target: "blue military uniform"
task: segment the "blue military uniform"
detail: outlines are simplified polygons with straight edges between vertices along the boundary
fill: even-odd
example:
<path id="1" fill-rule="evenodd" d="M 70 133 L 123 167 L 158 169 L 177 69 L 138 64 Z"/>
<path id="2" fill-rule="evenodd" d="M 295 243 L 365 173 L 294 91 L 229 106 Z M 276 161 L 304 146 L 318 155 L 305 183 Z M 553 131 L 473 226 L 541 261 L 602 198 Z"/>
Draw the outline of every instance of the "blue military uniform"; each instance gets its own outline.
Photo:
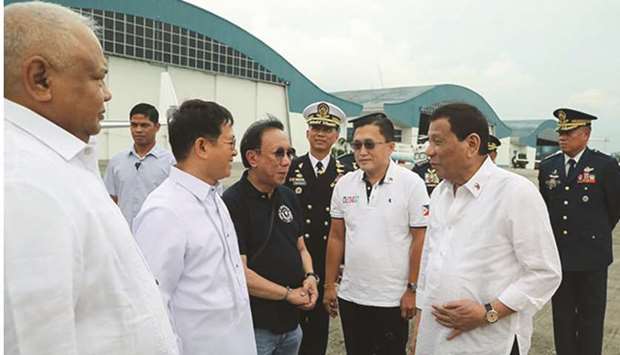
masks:
<path id="1" fill-rule="evenodd" d="M 330 207 L 332 192 L 338 178 L 348 171 L 338 159 L 331 157 L 328 163 L 321 174 L 316 174 L 308 153 L 297 158 L 292 161 L 286 180 L 285 185 L 294 191 L 300 202 L 303 212 L 303 222 L 302 234 L 307 248 L 312 258 L 314 271 L 318 275 L 320 280 L 318 285 L 319 295 L 315 308 L 311 311 L 303 312 L 300 323 L 303 330 L 303 338 L 299 354 L 317 355 L 325 354 L 329 331 L 329 316 L 322 304 L 326 251 L 330 225 Z M 324 102 L 316 102 L 305 108 L 303 113 L 308 125 L 319 125 L 337 128 L 344 117 L 344 112 L 334 105 Z"/>
<path id="2" fill-rule="evenodd" d="M 559 152 L 545 159 L 540 163 L 538 180 L 541 193 L 547 205 L 562 265 L 563 275 L 562 283 L 552 299 L 556 350 L 558 355 L 595 355 L 601 353 L 603 328 L 606 302 L 607 269 L 613 260 L 612 251 L 612 231 L 620 217 L 620 167 L 615 159 L 598 151 L 586 148 L 576 164 L 569 163 L 571 173 L 566 174 L 567 166 L 565 153 Z M 554 113 L 560 120 L 558 131 L 563 132 L 589 125 L 592 116 L 574 110 L 562 109 Z"/>

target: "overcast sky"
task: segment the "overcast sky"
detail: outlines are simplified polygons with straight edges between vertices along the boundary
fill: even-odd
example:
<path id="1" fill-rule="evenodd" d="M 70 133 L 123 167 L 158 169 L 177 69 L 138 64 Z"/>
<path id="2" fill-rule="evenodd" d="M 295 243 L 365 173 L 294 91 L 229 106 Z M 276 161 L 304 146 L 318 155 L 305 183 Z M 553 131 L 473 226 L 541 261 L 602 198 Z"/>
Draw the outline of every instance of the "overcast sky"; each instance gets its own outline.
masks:
<path id="1" fill-rule="evenodd" d="M 590 113 L 600 117 L 594 124 L 593 140 L 590 145 L 609 152 L 620 150 L 620 0 L 554 0 L 489 1 L 459 0 L 433 1 L 410 0 L 396 1 L 336 0 L 290 1 L 188 0 L 234 23 L 260 39 L 280 54 L 318 86 L 328 92 L 346 90 L 448 83 L 466 86 L 482 95 L 503 120 L 541 118 L 552 118 L 552 111 L 559 107 L 569 107 Z"/>

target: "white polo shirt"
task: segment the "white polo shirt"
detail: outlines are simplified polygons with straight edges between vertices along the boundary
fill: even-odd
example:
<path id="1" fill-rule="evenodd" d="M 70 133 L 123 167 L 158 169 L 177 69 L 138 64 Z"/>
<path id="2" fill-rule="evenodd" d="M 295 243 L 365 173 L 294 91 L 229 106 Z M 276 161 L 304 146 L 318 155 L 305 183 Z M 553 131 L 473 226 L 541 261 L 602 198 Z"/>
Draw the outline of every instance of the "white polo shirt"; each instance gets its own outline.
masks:
<path id="1" fill-rule="evenodd" d="M 409 276 L 409 252 L 412 239 L 409 227 L 427 227 L 429 197 L 424 183 L 420 177 L 411 171 L 390 162 L 385 178 L 372 186 L 368 197 L 364 173 L 361 169 L 348 173 L 337 182 L 332 196 L 331 207 L 331 218 L 345 219 L 345 268 L 338 292 L 338 296 L 348 301 L 367 306 L 390 307 L 399 306 L 401 297 L 405 291 Z"/>

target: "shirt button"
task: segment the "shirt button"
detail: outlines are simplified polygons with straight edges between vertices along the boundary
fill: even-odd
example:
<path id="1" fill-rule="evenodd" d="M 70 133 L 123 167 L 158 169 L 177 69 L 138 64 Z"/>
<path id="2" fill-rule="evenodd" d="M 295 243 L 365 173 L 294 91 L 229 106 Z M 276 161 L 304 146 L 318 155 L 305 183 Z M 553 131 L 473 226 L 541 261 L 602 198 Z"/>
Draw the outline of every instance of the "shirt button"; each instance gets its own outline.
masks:
<path id="1" fill-rule="evenodd" d="M 327 212 L 331 211 L 330 210 L 330 207 L 326 207 L 325 210 Z"/>
<path id="2" fill-rule="evenodd" d="M 568 233 L 568 231 L 567 230 L 563 230 L 562 234 L 563 232 L 563 235 L 567 235 Z"/>
<path id="3" fill-rule="evenodd" d="M 312 205 L 308 205 L 307 207 L 310 211 L 312 209 Z"/>
<path id="4" fill-rule="evenodd" d="M 323 238 L 325 240 L 327 240 L 327 235 L 324 235 Z"/>
<path id="5" fill-rule="evenodd" d="M 594 235 L 590 238 L 595 239 L 596 239 L 596 235 L 595 237 Z"/>
<path id="6" fill-rule="evenodd" d="M 306 239 L 309 238 L 309 234 L 307 232 L 304 236 Z"/>
<path id="7" fill-rule="evenodd" d="M 567 216 L 563 216 L 563 218 L 562 216 L 563 220 L 567 220 Z"/>
<path id="8" fill-rule="evenodd" d="M 329 224 L 328 220 L 327 222 L 326 220 L 324 223 L 325 226 L 328 226 Z"/>
<path id="9" fill-rule="evenodd" d="M 88 155 L 92 154 L 93 150 L 91 147 L 86 147 L 84 150 L 84 154 L 87 155 Z"/>
<path id="10" fill-rule="evenodd" d="M 565 190 L 567 191 L 571 189 L 570 188 L 569 186 L 565 186 Z"/>
<path id="11" fill-rule="evenodd" d="M 306 221 L 307 224 L 310 224 L 311 222 L 310 218 L 309 220 L 308 218 Z"/>
<path id="12" fill-rule="evenodd" d="M 568 201 L 566 199 L 564 202 L 564 205 L 568 205 Z"/>

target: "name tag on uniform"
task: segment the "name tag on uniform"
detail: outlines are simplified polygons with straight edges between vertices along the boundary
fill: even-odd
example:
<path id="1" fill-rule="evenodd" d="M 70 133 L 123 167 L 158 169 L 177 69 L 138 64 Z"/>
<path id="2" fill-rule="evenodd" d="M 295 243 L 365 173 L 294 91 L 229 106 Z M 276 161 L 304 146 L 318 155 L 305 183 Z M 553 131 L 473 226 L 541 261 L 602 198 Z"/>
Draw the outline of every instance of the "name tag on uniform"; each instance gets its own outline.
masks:
<path id="1" fill-rule="evenodd" d="M 307 184 L 306 180 L 302 177 L 301 178 L 297 177 L 291 177 L 289 180 L 290 183 L 294 186 L 306 186 Z"/>

